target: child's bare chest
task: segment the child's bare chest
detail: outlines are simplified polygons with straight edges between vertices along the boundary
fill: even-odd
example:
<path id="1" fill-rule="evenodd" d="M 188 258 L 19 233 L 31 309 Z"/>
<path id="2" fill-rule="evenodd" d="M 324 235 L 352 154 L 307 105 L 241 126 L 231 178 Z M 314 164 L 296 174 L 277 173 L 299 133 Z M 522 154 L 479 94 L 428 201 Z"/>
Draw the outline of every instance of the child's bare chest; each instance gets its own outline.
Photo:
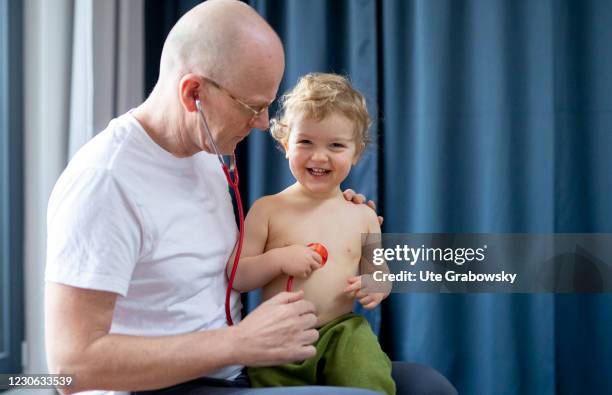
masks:
<path id="1" fill-rule="evenodd" d="M 359 260 L 361 253 L 361 235 L 366 231 L 359 218 L 355 218 L 354 213 L 349 210 L 340 209 L 333 210 L 308 210 L 301 213 L 299 209 L 287 210 L 275 218 L 270 219 L 268 233 L 268 238 L 265 249 L 267 250 L 294 244 L 307 245 L 311 243 L 323 243 L 328 250 L 329 258 L 333 260 L 348 261 Z"/>

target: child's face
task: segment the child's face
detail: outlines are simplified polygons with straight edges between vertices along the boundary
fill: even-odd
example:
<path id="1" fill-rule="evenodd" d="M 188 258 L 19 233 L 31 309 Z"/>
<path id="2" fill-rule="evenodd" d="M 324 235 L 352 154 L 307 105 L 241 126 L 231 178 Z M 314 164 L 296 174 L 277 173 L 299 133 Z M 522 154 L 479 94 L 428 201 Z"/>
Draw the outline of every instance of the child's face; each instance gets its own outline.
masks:
<path id="1" fill-rule="evenodd" d="M 356 164 L 362 149 L 363 144 L 357 145 L 354 136 L 354 123 L 344 115 L 332 113 L 318 121 L 308 117 L 300 117 L 293 121 L 288 142 L 285 146 L 286 154 L 292 174 L 303 187 L 316 194 L 323 194 L 333 191 L 348 175 L 352 165 Z"/>

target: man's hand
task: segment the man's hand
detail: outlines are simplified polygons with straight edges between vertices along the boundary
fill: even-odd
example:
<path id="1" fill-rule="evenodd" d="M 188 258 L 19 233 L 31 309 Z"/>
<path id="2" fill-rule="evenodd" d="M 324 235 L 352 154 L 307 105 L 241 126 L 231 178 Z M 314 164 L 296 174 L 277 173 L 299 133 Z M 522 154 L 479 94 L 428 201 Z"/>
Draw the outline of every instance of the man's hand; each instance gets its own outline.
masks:
<path id="1" fill-rule="evenodd" d="M 289 276 L 301 277 L 305 278 L 313 271 L 321 268 L 322 262 L 321 256 L 310 247 L 299 245 L 292 245 L 290 246 L 269 250 L 269 254 L 271 254 L 273 259 L 277 262 L 283 273 Z"/>
<path id="2" fill-rule="evenodd" d="M 365 309 L 369 310 L 373 309 L 380 304 L 382 300 L 386 298 L 388 294 L 379 292 L 373 293 L 368 293 L 367 290 L 363 289 L 362 288 L 361 276 L 354 276 L 347 279 L 348 286 L 344 289 L 344 293 L 345 293 L 352 297 L 357 298 L 359 302 Z"/>
<path id="3" fill-rule="evenodd" d="M 365 203 L 376 212 L 376 205 L 374 201 L 370 200 L 366 201 L 366 197 L 362 194 L 357 193 L 351 189 L 348 189 L 343 192 L 343 195 L 347 201 L 351 201 L 356 204 L 361 204 Z M 384 219 L 382 216 L 378 216 L 379 225 L 382 225 Z"/>
<path id="4" fill-rule="evenodd" d="M 234 359 L 240 363 L 249 366 L 270 366 L 305 360 L 315 355 L 317 349 L 312 345 L 319 337 L 318 331 L 313 328 L 317 321 L 314 304 L 303 299 L 303 291 L 298 292 L 281 292 L 265 302 L 247 316 L 236 326 L 230 328 L 233 332 L 233 349 Z"/>
<path id="5" fill-rule="evenodd" d="M 50 373 L 75 375 L 74 386 L 63 389 L 62 393 L 67 394 L 96 389 L 131 392 L 163 388 L 204 376 L 223 367 L 241 363 L 231 358 L 230 352 L 235 345 L 231 330 L 225 327 L 220 329 L 174 335 L 152 336 L 135 336 L 109 333 L 117 297 L 116 293 L 83 289 L 47 281 L 45 297 L 45 322 L 47 355 Z"/>

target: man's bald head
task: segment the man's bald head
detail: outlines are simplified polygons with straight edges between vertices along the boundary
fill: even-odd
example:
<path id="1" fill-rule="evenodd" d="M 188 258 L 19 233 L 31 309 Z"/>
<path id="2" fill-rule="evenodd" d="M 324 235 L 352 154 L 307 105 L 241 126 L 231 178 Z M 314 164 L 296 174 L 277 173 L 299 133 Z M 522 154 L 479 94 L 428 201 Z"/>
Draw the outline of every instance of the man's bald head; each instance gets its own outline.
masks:
<path id="1" fill-rule="evenodd" d="M 246 4 L 233 0 L 210 0 L 193 8 L 180 19 L 169 33 L 163 48 L 160 66 L 160 82 L 175 85 L 184 74 L 189 73 L 201 74 L 212 79 L 225 86 L 240 86 L 245 78 L 249 79 L 255 76 L 261 78 L 270 75 L 282 74 L 284 67 L 284 55 L 280 39 L 267 22 Z"/>
<path id="2" fill-rule="evenodd" d="M 134 115 L 152 138 L 163 148 L 179 157 L 189 156 L 203 150 L 213 154 L 213 143 L 204 132 L 204 127 L 210 131 L 212 139 L 221 152 L 228 154 L 233 152 L 237 143 L 246 137 L 252 129 L 266 130 L 269 125 L 267 107 L 276 96 L 284 71 L 284 52 L 279 37 L 263 18 L 247 5 L 236 0 L 210 0 L 193 8 L 178 21 L 168 35 L 162 52 L 159 78 L 155 87 L 145 102 L 134 111 Z M 201 118 L 197 106 L 197 98 L 201 106 Z"/>

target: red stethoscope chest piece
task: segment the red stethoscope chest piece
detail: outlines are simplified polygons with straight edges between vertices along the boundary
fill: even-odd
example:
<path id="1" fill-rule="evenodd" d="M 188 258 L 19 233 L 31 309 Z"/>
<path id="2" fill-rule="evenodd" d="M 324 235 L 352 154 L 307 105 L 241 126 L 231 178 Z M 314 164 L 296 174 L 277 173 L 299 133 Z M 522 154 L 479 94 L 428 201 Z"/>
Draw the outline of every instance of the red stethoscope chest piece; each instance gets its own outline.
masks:
<path id="1" fill-rule="evenodd" d="M 322 265 L 323 267 L 326 263 L 328 258 L 328 252 L 326 248 L 323 244 L 319 243 L 311 243 L 307 245 L 307 246 L 311 248 L 321 256 L 322 260 Z"/>
<path id="2" fill-rule="evenodd" d="M 328 252 L 326 248 L 323 244 L 319 243 L 311 243 L 307 245 L 307 246 L 311 248 L 320 255 L 322 259 L 322 265 L 321 263 L 322 268 L 326 263 L 328 258 Z M 288 292 L 292 292 L 292 288 L 293 276 L 290 276 L 288 279 L 286 289 Z"/>

